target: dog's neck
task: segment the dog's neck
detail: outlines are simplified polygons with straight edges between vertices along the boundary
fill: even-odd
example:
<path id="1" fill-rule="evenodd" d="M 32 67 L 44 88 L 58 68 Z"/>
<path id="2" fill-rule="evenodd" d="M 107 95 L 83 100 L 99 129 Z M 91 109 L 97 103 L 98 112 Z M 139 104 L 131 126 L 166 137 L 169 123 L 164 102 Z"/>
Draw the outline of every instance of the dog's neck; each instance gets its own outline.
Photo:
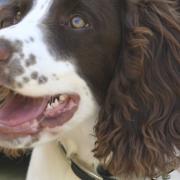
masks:
<path id="1" fill-rule="evenodd" d="M 54 178 L 53 180 L 64 179 L 78 179 L 74 174 L 71 167 L 68 163 L 68 156 L 77 155 L 78 159 L 84 163 L 88 166 L 90 170 L 94 171 L 98 164 L 98 160 L 93 157 L 92 149 L 94 148 L 95 140 L 96 140 L 94 135 L 93 128 L 95 124 L 96 118 L 94 117 L 82 122 L 81 124 L 67 133 L 66 133 L 60 138 L 60 142 L 64 147 L 66 151 L 66 158 L 57 141 L 52 142 L 35 147 L 32 154 L 31 160 L 28 171 L 27 178 L 26 180 L 40 180 L 38 179 L 48 180 Z"/>
<path id="2" fill-rule="evenodd" d="M 67 132 L 69 133 L 65 133 L 63 137 L 60 140 L 66 151 L 68 157 L 75 154 L 80 160 L 87 163 L 87 165 L 88 165 L 93 168 L 97 167 L 98 161 L 96 158 L 94 158 L 92 150 L 93 150 L 95 143 L 96 139 L 94 135 L 94 127 L 97 117 L 93 117 L 83 122 L 75 128 L 70 131 Z"/>

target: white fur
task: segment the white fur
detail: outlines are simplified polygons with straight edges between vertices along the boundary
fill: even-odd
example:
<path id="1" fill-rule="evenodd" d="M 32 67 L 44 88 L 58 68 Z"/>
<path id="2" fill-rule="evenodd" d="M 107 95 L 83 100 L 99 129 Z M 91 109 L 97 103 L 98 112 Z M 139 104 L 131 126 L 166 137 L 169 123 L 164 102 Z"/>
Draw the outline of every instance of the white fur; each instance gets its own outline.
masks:
<path id="1" fill-rule="evenodd" d="M 68 163 L 59 147 L 57 142 L 53 142 L 39 146 L 36 147 L 33 151 L 31 160 L 28 173 L 27 176 L 27 180 L 76 180 L 80 179 L 76 177 L 72 171 L 69 164 Z"/>

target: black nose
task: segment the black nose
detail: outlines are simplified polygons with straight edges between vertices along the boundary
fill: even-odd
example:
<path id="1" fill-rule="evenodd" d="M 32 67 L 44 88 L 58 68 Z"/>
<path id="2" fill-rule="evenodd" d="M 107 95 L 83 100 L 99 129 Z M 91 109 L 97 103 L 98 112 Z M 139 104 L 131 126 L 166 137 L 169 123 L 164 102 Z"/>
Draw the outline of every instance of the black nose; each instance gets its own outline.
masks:
<path id="1" fill-rule="evenodd" d="M 10 44 L 11 43 L 5 40 L 0 39 L 0 61 L 5 61 L 9 59 L 10 59 L 10 58 L 12 55 L 12 48 Z"/>

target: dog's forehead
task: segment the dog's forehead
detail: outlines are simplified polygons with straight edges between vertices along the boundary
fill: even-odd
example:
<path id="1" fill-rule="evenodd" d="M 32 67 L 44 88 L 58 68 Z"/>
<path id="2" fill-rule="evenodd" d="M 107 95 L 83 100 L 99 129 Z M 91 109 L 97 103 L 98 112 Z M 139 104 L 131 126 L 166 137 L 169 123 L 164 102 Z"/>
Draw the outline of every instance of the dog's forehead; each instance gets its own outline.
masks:
<path id="1" fill-rule="evenodd" d="M 48 12 L 54 1 L 55 0 L 33 0 L 32 3 L 32 8 L 30 12 L 29 11 L 29 16 L 27 16 L 27 18 L 31 18 L 31 20 L 34 16 L 34 19 L 38 20 L 38 19 L 47 16 L 45 15 L 49 13 Z"/>
<path id="2" fill-rule="evenodd" d="M 50 7 L 54 1 L 55 0 L 33 0 L 32 3 L 34 8 L 38 8 L 42 10 L 50 8 Z"/>

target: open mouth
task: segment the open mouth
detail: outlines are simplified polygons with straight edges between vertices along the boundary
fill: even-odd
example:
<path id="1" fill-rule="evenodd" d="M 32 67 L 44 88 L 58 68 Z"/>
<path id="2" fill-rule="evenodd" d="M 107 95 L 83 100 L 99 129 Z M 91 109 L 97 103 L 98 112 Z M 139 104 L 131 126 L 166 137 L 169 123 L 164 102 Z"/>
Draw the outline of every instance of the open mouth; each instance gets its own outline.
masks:
<path id="1" fill-rule="evenodd" d="M 35 98 L 23 96 L 3 87 L 0 87 L 0 135 L 6 137 L 13 138 L 36 134 L 45 128 L 54 128 L 58 126 L 61 126 L 70 120 L 73 116 L 77 110 L 79 105 L 80 99 L 79 95 L 75 94 L 61 94 L 54 96 L 50 96 Z"/>

